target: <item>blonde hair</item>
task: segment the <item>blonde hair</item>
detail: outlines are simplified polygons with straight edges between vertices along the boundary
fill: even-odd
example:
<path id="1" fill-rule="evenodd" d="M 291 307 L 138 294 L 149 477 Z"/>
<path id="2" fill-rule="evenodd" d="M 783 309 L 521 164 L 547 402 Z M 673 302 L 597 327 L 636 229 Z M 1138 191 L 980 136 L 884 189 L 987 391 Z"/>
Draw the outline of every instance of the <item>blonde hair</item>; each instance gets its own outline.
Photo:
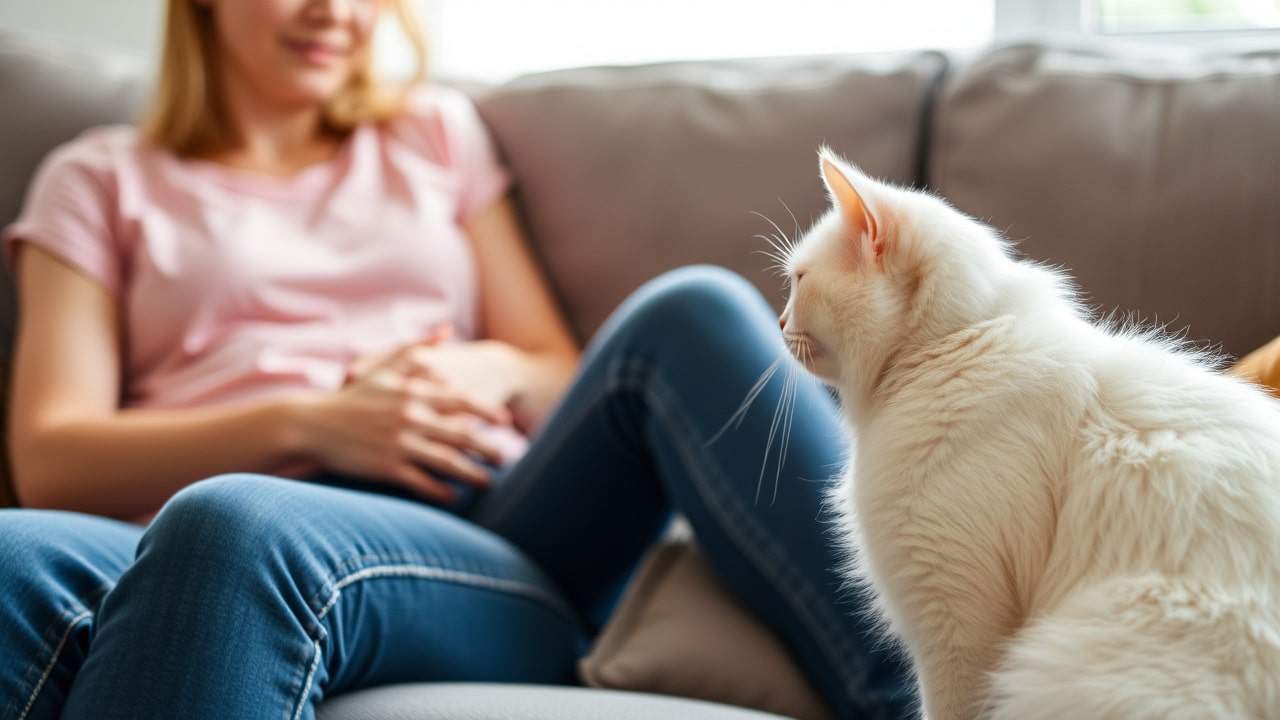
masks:
<path id="1" fill-rule="evenodd" d="M 149 106 L 140 124 L 143 140 L 184 156 L 204 156 L 228 149 L 236 140 L 223 100 L 216 33 L 212 11 L 208 6 L 188 0 L 169 0 L 159 73 Z M 322 119 L 325 130 L 344 135 L 360 124 L 391 119 L 402 111 L 407 88 L 426 76 L 426 43 L 421 29 L 406 0 L 383 0 L 390 6 L 415 55 L 416 69 L 412 77 L 402 86 L 392 88 L 379 81 L 373 67 L 372 42 L 357 60 L 348 82 L 323 106 Z"/>

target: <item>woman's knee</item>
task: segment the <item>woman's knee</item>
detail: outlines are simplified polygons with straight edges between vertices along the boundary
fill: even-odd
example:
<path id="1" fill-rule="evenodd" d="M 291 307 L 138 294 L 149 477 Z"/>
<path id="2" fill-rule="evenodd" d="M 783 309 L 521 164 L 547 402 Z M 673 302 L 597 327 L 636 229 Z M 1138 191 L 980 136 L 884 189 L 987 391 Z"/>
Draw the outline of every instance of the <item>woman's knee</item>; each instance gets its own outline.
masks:
<path id="1" fill-rule="evenodd" d="M 739 332 L 744 325 L 774 327 L 773 312 L 757 289 L 743 277 L 724 268 L 710 265 L 697 265 L 684 267 L 662 274 L 640 287 L 627 302 L 623 309 L 628 325 L 658 332 L 705 339 L 716 334 Z"/>
<path id="2" fill-rule="evenodd" d="M 282 556 L 298 549 L 291 532 L 290 509 L 294 504 L 295 481 L 251 473 L 234 473 L 216 476 L 194 483 L 175 494 L 162 508 L 144 534 L 139 550 L 140 560 L 148 553 L 174 554 L 181 557 L 198 558 L 203 571 L 214 574 L 253 567 L 256 559 L 266 556 Z"/>

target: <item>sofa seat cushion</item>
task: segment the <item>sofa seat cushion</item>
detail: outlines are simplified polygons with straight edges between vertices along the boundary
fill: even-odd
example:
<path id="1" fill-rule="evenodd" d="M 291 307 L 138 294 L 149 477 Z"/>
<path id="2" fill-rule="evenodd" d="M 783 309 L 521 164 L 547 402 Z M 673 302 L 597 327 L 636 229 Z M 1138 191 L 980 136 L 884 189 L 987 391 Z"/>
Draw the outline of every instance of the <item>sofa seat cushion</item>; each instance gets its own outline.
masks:
<path id="1" fill-rule="evenodd" d="M 322 704 L 317 714 L 318 720 L 603 720 L 653 720 L 657 718 L 678 718 L 685 720 L 777 720 L 780 716 L 699 701 L 609 690 L 508 684 L 460 683 L 429 683 L 389 686 L 361 691 L 337 697 Z"/>

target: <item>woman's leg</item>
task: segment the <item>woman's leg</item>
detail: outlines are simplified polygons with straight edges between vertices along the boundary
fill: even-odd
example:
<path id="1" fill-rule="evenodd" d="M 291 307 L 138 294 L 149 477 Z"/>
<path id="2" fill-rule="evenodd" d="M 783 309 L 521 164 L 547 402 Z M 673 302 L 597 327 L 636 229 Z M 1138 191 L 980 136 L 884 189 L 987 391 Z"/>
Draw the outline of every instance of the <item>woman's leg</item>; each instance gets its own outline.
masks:
<path id="1" fill-rule="evenodd" d="M 142 537 L 136 559 L 102 603 L 92 648 L 67 701 L 64 717 L 72 720 L 156 717 L 267 719 L 314 717 L 314 705 L 326 696 L 366 686 L 418 680 L 568 681 L 587 638 L 580 620 L 541 571 L 508 541 L 443 511 L 397 498 L 253 474 L 236 474 L 200 481 L 169 500 Z"/>
<path id="2" fill-rule="evenodd" d="M 859 601 L 842 589 L 841 561 L 822 502 L 846 450 L 837 409 L 824 388 L 802 376 L 788 356 L 738 425 L 709 443 L 732 416 L 767 368 L 786 354 L 773 313 L 753 287 L 728 271 L 703 267 L 674 271 L 642 287 L 615 313 L 589 349 L 579 378 L 527 452 L 471 514 L 475 520 L 515 542 L 545 568 L 594 627 L 602 624 L 638 557 L 663 527 L 671 507 L 688 517 L 711 564 L 739 597 L 782 636 L 810 678 L 841 717 L 903 717 L 914 696 L 904 665 L 883 649 Z M 780 472 L 774 469 L 782 446 L 788 448 Z"/>
<path id="3" fill-rule="evenodd" d="M 0 718 L 7 720 L 56 719 L 89 648 L 89 639 L 100 602 L 132 561 L 142 527 L 82 514 L 40 510 L 0 509 Z"/>

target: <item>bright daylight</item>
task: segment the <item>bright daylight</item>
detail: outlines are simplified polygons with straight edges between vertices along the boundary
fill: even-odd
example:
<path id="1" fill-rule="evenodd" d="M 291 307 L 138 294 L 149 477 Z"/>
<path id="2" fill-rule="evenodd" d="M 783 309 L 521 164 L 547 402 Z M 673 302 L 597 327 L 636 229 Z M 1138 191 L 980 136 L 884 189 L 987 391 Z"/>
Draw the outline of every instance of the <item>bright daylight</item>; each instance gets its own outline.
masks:
<path id="1" fill-rule="evenodd" d="M 1095 720 L 1262 720 L 1280 713 L 1280 0 L 0 0 L 0 720 Z"/>

